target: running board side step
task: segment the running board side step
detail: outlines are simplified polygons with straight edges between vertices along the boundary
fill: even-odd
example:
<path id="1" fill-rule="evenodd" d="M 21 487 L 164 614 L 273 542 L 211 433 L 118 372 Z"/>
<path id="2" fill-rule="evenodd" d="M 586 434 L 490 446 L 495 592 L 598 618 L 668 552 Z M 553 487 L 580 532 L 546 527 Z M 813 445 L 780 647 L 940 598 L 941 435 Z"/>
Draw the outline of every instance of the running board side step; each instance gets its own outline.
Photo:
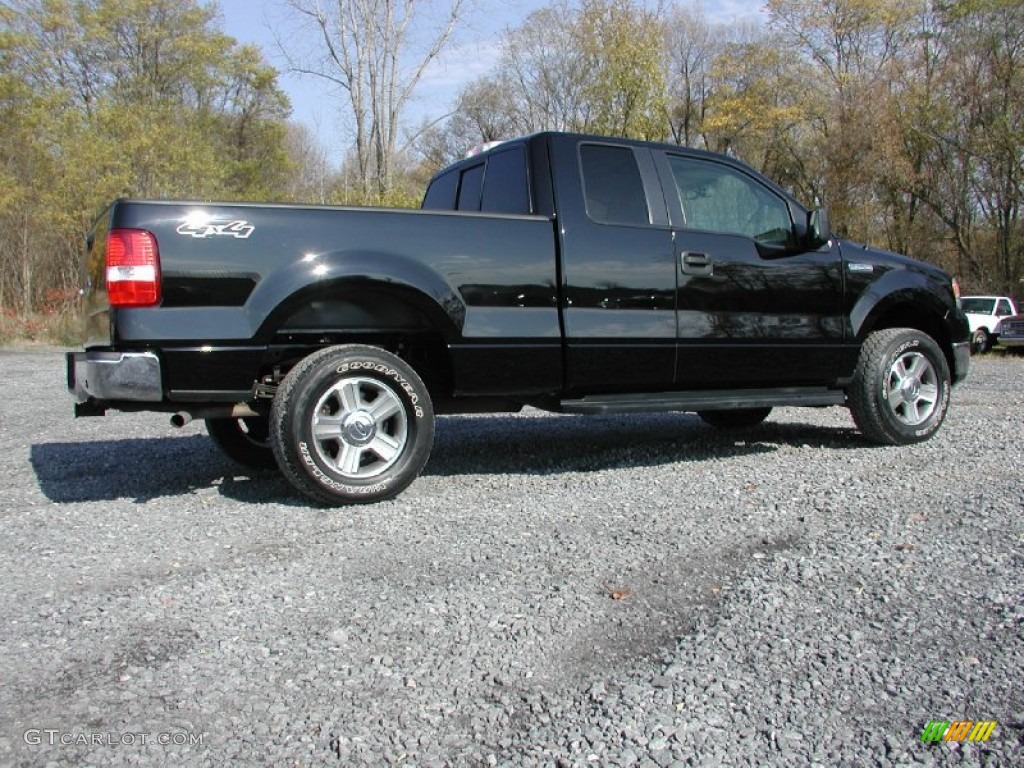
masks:
<path id="1" fill-rule="evenodd" d="M 806 388 L 753 389 L 598 395 L 560 401 L 558 410 L 565 413 L 588 414 L 641 413 L 673 411 L 727 410 L 749 408 L 846 405 L 846 395 L 841 389 Z"/>

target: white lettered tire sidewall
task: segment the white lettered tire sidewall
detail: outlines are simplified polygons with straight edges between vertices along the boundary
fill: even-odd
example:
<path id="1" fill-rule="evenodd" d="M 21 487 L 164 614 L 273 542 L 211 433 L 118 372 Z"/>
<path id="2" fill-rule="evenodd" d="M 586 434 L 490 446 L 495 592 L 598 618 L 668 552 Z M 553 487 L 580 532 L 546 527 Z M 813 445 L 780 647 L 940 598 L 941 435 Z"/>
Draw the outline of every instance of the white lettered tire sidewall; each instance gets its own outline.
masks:
<path id="1" fill-rule="evenodd" d="M 360 345 L 347 345 L 325 349 L 312 355 L 295 366 L 282 383 L 275 398 L 271 415 L 271 442 L 281 470 L 297 489 L 309 498 L 328 505 L 370 503 L 395 497 L 417 478 L 429 457 L 434 435 L 434 417 L 429 392 L 416 372 L 397 356 L 378 348 Z M 399 445 L 396 455 L 385 460 L 370 453 L 369 458 L 379 466 L 364 474 L 362 469 L 346 473 L 339 468 L 341 450 L 352 450 L 362 456 L 369 441 L 348 445 L 346 436 L 326 441 L 314 435 L 314 421 L 323 418 L 325 399 L 339 404 L 350 403 L 364 388 L 384 401 L 400 404 L 400 411 L 388 419 L 400 425 L 391 441 Z M 375 430 L 369 415 L 373 401 L 364 407 L 327 416 L 339 422 L 347 414 L 365 415 L 365 431 Z M 327 449 L 339 450 L 337 461 L 332 461 Z"/>

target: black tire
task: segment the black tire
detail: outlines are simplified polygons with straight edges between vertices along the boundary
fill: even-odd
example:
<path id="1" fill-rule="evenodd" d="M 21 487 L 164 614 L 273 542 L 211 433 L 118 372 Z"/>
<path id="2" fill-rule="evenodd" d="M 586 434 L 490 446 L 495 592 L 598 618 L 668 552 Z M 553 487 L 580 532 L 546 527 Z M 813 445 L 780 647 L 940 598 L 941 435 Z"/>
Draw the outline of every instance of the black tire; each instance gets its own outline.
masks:
<path id="1" fill-rule="evenodd" d="M 768 417 L 773 409 L 769 407 L 759 408 L 699 411 L 698 416 L 706 423 L 719 429 L 732 430 L 750 429 L 759 425 Z"/>
<path id="2" fill-rule="evenodd" d="M 269 417 L 205 419 L 208 434 L 224 454 L 237 463 L 248 468 L 260 470 L 277 469 L 277 463 L 269 441 Z"/>
<path id="3" fill-rule="evenodd" d="M 429 393 L 416 372 L 401 359 L 379 348 L 359 345 L 345 345 L 324 349 L 299 362 L 282 381 L 272 405 L 270 423 L 272 448 L 282 472 L 299 491 L 312 500 L 331 506 L 381 501 L 396 496 L 414 481 L 429 458 L 434 436 L 434 416 Z"/>
<path id="4" fill-rule="evenodd" d="M 870 333 L 862 347 L 852 382 L 847 392 L 849 406 L 856 424 L 864 436 L 872 442 L 889 445 L 910 444 L 927 440 L 941 427 L 947 411 L 951 387 L 951 380 L 947 360 L 937 344 L 927 335 L 915 329 L 897 328 Z"/>
<path id="5" fill-rule="evenodd" d="M 990 337 L 985 329 L 981 328 L 973 332 L 971 339 L 971 354 L 981 354 L 987 352 L 991 347 L 991 342 Z"/>

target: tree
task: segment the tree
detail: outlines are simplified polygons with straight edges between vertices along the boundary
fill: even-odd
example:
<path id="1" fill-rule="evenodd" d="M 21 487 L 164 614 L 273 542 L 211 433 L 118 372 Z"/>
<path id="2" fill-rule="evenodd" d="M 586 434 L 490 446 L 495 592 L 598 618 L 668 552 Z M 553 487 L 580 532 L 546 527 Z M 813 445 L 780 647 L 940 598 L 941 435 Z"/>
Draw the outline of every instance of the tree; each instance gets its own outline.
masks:
<path id="1" fill-rule="evenodd" d="M 403 114 L 427 68 L 444 50 L 461 18 L 464 0 L 451 0 L 441 7 L 438 24 L 421 38 L 417 34 L 429 26 L 429 19 L 435 10 L 427 0 L 307 0 L 289 0 L 289 5 L 299 19 L 303 30 L 312 33 L 317 43 L 318 53 L 307 59 L 296 58 L 282 45 L 294 71 L 319 77 L 339 88 L 346 96 L 353 124 L 356 168 L 363 199 L 385 198 L 393 187 L 396 157 L 405 149 L 398 144 Z"/>
<path id="2" fill-rule="evenodd" d="M 510 98 L 511 84 L 496 77 L 483 77 L 465 86 L 459 96 L 453 113 L 442 123 L 428 122 L 418 130 L 413 149 L 419 160 L 415 175 L 424 183 L 436 171 L 464 157 L 469 149 L 480 144 L 506 139 L 511 136 L 528 133 L 529 129 L 523 130 Z"/>
<path id="3" fill-rule="evenodd" d="M 588 75 L 584 95 L 591 108 L 585 128 L 590 131 L 651 140 L 664 138 L 666 134 L 667 100 L 663 55 L 664 26 L 659 14 L 632 0 L 584 0 L 574 32 Z"/>
<path id="4" fill-rule="evenodd" d="M 884 214 L 877 208 L 873 180 L 877 167 L 876 143 L 878 114 L 884 111 L 889 64 L 900 54 L 900 44 L 913 17 L 913 5 L 902 0 L 768 0 L 769 22 L 787 48 L 810 67 L 803 81 L 801 108 L 810 131 L 806 148 L 807 156 L 822 159 L 817 173 L 823 201 L 832 209 L 833 219 L 852 234 L 871 240 Z"/>
<path id="5" fill-rule="evenodd" d="M 702 135 L 704 144 L 714 151 L 733 154 L 759 168 L 806 200 L 816 200 L 820 194 L 816 169 L 810 161 L 814 154 L 807 153 L 808 115 L 813 114 L 805 101 L 809 94 L 805 82 L 809 80 L 806 65 L 788 54 L 775 36 L 759 28 L 750 27 L 733 31 L 732 39 L 726 38 L 711 65 L 713 88 L 706 98 Z"/>
<path id="6" fill-rule="evenodd" d="M 950 241 L 965 254 L 973 250 L 968 244 L 973 232 L 969 202 L 959 191 L 965 186 L 955 179 L 961 173 L 936 155 L 934 138 L 957 119 L 955 106 L 946 98 L 946 81 L 951 70 L 940 37 L 940 21 L 931 3 L 920 2 L 915 5 L 915 13 L 899 44 L 900 56 L 894 56 L 888 67 L 885 92 L 874 110 L 876 126 L 874 150 L 878 158 L 875 177 L 878 198 L 886 212 L 884 227 L 888 246 L 896 250 L 937 262 L 958 274 L 962 260 L 950 257 Z M 946 223 L 939 209 L 954 211 Z"/>
<path id="7" fill-rule="evenodd" d="M 881 193 L 889 203 L 889 223 L 892 245 L 938 261 L 961 276 L 965 288 L 974 291 L 1017 293 L 1024 268 L 1021 218 L 1022 184 L 1024 69 L 1024 9 L 1019 3 L 996 0 L 919 5 L 913 28 L 901 48 L 905 53 L 893 62 L 888 123 L 894 126 L 881 133 L 887 159 L 879 178 Z"/>
<path id="8" fill-rule="evenodd" d="M 74 296 L 79 285 L 78 260 L 83 234 L 102 205 L 119 196 L 262 199 L 279 194 L 289 170 L 283 143 L 288 101 L 277 87 L 276 74 L 255 49 L 241 47 L 215 27 L 216 8 L 190 0 L 26 0 L 16 6 L 0 5 L 0 167 L 4 189 L 0 211 L 0 303 L 27 313 L 62 296 Z"/>
<path id="9" fill-rule="evenodd" d="M 944 136 L 943 143 L 963 153 L 971 197 L 986 228 L 982 245 L 992 258 L 972 260 L 978 277 L 987 285 L 1009 292 L 1020 290 L 1019 280 L 1024 276 L 1024 84 L 1024 5 L 1006 0 L 964 0 L 944 8 L 944 20 L 951 49 L 955 52 L 952 97 L 965 115 L 961 133 Z"/>
<path id="10" fill-rule="evenodd" d="M 659 14 L 632 0 L 584 0 L 578 8 L 566 0 L 533 11 L 521 25 L 506 31 L 502 41 L 502 52 L 495 71 L 466 86 L 460 95 L 456 112 L 440 130 L 430 132 L 420 144 L 420 155 L 451 159 L 453 146 L 463 151 L 475 144 L 543 130 L 599 132 L 650 139 L 666 137 L 668 101 L 663 52 L 664 27 Z"/>
<path id="11" fill-rule="evenodd" d="M 285 148 L 291 169 L 284 194 L 284 199 L 295 202 L 326 204 L 335 181 L 334 175 L 330 168 L 325 150 L 308 127 L 299 123 L 292 123 L 287 126 L 285 138 Z"/>
<path id="12" fill-rule="evenodd" d="M 589 108 L 585 91 L 588 74 L 584 54 L 578 42 L 575 23 L 576 15 L 568 2 L 560 2 L 531 13 L 522 25 L 506 32 L 502 44 L 502 53 L 495 79 L 497 84 L 508 96 L 507 112 L 517 129 L 524 133 L 540 130 L 580 130 L 589 120 Z"/>
<path id="13" fill-rule="evenodd" d="M 675 7 L 665 24 L 669 71 L 668 82 L 668 125 L 672 140 L 677 144 L 694 147 L 704 145 L 703 125 L 713 88 L 713 65 L 725 42 L 730 39 L 730 27 L 710 23 L 699 8 Z"/>

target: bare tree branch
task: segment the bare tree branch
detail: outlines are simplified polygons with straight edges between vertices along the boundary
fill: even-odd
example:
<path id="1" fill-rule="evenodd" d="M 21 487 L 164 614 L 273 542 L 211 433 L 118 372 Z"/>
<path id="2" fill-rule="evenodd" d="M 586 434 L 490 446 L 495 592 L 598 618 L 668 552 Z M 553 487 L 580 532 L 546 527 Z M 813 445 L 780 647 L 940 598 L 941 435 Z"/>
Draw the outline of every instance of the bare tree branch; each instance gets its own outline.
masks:
<path id="1" fill-rule="evenodd" d="M 396 157 L 405 147 L 398 144 L 402 121 L 410 101 L 432 63 L 436 61 L 448 45 L 461 20 L 466 0 L 448 0 L 440 24 L 424 43 L 417 45 L 413 31 L 428 28 L 432 9 L 428 0 L 337 0 L 321 5 L 320 0 L 289 0 L 288 4 L 301 24 L 314 34 L 319 57 L 312 61 L 302 59 L 293 52 L 282 49 L 293 71 L 300 74 L 311 74 L 340 86 L 345 92 L 355 131 L 354 144 L 360 187 L 365 197 L 383 197 L 392 190 Z"/>

